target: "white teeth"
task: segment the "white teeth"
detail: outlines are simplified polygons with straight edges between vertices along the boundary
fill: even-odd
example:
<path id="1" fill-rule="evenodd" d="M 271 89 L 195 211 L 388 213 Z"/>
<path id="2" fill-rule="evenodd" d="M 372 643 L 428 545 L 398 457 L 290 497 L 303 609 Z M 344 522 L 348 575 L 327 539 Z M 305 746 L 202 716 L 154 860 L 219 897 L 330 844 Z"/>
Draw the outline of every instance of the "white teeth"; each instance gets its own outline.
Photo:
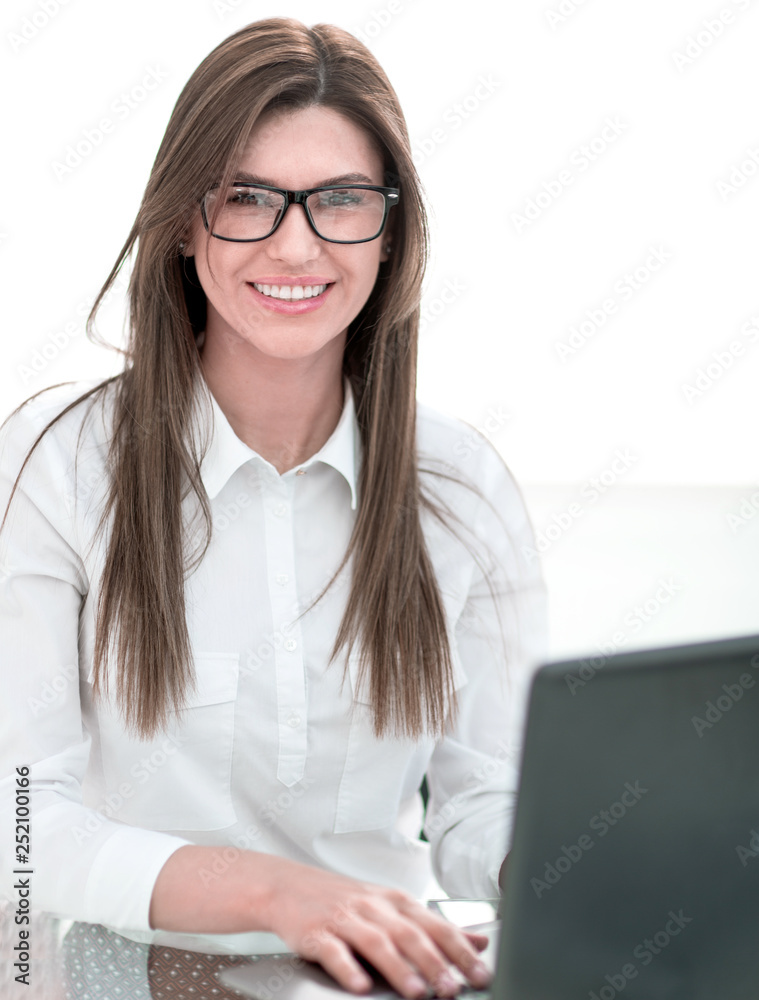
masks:
<path id="1" fill-rule="evenodd" d="M 253 285 L 258 291 L 267 296 L 285 300 L 297 300 L 314 297 L 324 292 L 328 284 L 302 286 L 298 285 L 293 286 L 285 285 L 280 286 L 264 284 L 253 283 Z"/>

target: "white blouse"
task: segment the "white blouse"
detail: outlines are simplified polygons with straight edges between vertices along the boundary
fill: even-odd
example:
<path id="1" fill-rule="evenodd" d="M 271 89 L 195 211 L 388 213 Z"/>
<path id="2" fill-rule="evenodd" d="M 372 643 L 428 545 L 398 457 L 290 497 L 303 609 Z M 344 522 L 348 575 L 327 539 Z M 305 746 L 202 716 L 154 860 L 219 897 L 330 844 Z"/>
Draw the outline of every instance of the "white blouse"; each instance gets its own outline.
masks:
<path id="1" fill-rule="evenodd" d="M 459 713 L 444 740 L 376 739 L 367 694 L 357 686 L 357 645 L 342 685 L 345 655 L 326 665 L 347 600 L 350 564 L 315 608 L 296 620 L 330 577 L 344 555 L 357 512 L 361 444 L 350 386 L 346 379 L 344 409 L 335 431 L 317 454 L 283 475 L 237 437 L 214 399 L 210 409 L 198 395 L 196 428 L 211 441 L 200 471 L 214 513 L 211 547 L 186 582 L 186 607 L 197 685 L 180 717 L 152 741 L 139 741 L 126 732 L 113 699 L 116 686 L 111 672 L 109 701 L 94 702 L 91 688 L 95 614 L 105 546 L 94 534 L 107 488 L 105 469 L 112 387 L 87 418 L 75 458 L 85 404 L 64 416 L 44 438 L 24 472 L 0 540 L 0 776 L 2 780 L 0 893 L 15 901 L 14 785 L 16 768 L 31 764 L 33 803 L 30 860 L 33 907 L 63 916 L 105 925 L 139 941 L 155 940 L 148 918 L 152 888 L 167 858 L 183 844 L 217 845 L 216 860 L 199 878 L 211 881 L 244 849 L 272 853 L 372 882 L 403 887 L 422 899 L 437 881 L 450 896 L 497 896 L 497 871 L 507 850 L 524 708 L 531 671 L 545 653 L 545 597 L 530 526 L 518 489 L 498 453 L 484 437 L 460 420 L 418 405 L 417 437 L 422 485 L 451 504 L 466 542 L 486 559 L 497 588 L 497 610 L 480 569 L 464 545 L 422 509 L 422 525 L 444 602 L 452 647 Z M 22 408 L 0 431 L 0 517 L 25 454 L 46 422 L 94 382 L 81 382 L 49 390 Z M 273 934 L 226 935 L 237 951 L 283 950 Z M 489 500 L 424 470 L 433 467 L 468 477 Z M 423 813 L 419 787 L 426 773 L 430 796 L 424 827 L 429 843 L 419 839 Z M 172 935 L 191 948 L 196 935 Z M 498 613 L 509 653 L 504 658 Z"/>

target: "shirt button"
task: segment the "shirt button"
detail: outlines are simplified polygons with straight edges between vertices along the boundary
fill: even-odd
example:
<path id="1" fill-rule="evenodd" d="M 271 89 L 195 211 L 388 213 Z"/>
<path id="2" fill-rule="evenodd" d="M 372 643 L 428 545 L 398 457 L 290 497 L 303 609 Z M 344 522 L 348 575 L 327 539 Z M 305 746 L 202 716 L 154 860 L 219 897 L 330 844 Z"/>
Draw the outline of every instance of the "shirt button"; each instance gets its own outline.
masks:
<path id="1" fill-rule="evenodd" d="M 278 584 L 283 586 L 287 584 L 289 580 L 289 576 L 284 573 L 278 573 L 276 576 L 276 581 Z"/>
<path id="2" fill-rule="evenodd" d="M 306 474 L 306 470 L 304 469 L 299 469 L 295 472 L 297 476 L 304 475 Z"/>
<path id="3" fill-rule="evenodd" d="M 273 508 L 273 512 L 275 516 L 280 517 L 284 516 L 287 512 L 287 506 L 285 503 L 281 503 Z"/>
<path id="4" fill-rule="evenodd" d="M 288 724 L 293 728 L 300 726 L 302 720 L 300 716 L 296 715 L 291 715 L 288 720 Z"/>
<path id="5" fill-rule="evenodd" d="M 295 639 L 290 638 L 285 641 L 284 646 L 289 651 L 294 651 L 297 647 L 297 643 Z"/>

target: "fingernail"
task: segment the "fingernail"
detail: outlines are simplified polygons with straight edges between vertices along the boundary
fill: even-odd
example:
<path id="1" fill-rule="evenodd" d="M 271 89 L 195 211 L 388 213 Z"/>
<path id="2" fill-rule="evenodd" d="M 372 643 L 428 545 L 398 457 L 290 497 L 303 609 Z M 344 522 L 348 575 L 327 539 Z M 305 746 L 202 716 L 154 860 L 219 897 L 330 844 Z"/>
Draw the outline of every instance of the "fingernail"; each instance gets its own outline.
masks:
<path id="1" fill-rule="evenodd" d="M 404 984 L 404 992 L 413 997 L 418 998 L 425 996 L 427 992 L 427 986 L 423 979 L 415 974 L 408 977 Z"/>
<path id="2" fill-rule="evenodd" d="M 454 996 L 459 992 L 460 984 L 447 972 L 442 972 L 436 981 L 436 991 L 440 994 L 448 996 Z"/>
<path id="3" fill-rule="evenodd" d="M 350 989 L 357 991 L 365 991 L 370 985 L 370 981 L 368 977 L 362 973 L 356 972 L 351 976 L 350 983 Z"/>
<path id="4" fill-rule="evenodd" d="M 482 987 L 488 985 L 491 980 L 491 973 L 487 966 L 478 960 L 471 968 L 470 978 L 475 986 Z"/>

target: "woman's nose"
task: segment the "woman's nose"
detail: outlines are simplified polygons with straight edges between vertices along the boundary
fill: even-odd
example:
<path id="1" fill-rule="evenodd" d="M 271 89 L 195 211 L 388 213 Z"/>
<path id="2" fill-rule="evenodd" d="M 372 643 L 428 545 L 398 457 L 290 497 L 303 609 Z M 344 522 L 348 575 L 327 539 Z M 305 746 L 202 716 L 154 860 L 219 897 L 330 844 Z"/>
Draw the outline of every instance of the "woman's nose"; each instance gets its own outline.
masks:
<path id="1" fill-rule="evenodd" d="M 280 258 L 295 259 L 312 259 L 320 253 L 322 241 L 312 228 L 306 213 L 305 204 L 293 203 L 287 206 L 283 217 L 276 230 L 265 242 L 270 255 Z"/>

